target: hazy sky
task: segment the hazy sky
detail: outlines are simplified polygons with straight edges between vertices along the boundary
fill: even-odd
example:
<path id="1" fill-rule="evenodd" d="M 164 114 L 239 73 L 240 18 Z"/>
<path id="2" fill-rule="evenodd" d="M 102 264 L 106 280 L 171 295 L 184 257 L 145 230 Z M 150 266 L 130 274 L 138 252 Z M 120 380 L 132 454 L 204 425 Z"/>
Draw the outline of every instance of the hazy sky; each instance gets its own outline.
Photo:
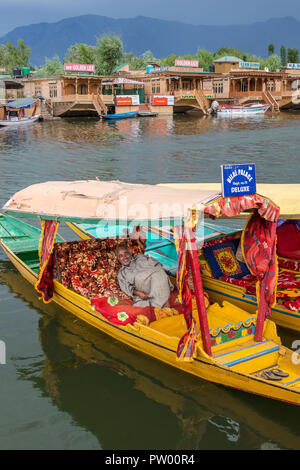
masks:
<path id="1" fill-rule="evenodd" d="M 64 18 L 87 14 L 94 14 L 117 18 L 127 18 L 142 15 L 157 18 L 182 21 L 186 23 L 199 24 L 240 24 L 266 20 L 272 17 L 292 16 L 300 20 L 300 0 L 253 0 L 249 1 L 241 0 L 214 0 L 210 2 L 201 0 L 67 0 L 0 0 L 0 37 L 15 27 L 40 22 L 54 22 Z"/>

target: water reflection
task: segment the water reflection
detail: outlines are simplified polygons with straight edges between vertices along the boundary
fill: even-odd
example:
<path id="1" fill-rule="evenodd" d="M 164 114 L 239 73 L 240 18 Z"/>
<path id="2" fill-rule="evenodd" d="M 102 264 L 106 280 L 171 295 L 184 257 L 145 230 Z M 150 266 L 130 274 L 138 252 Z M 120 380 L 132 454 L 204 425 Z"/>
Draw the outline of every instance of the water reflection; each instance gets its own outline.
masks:
<path id="1" fill-rule="evenodd" d="M 190 376 L 143 355 L 101 333 L 53 304 L 43 305 L 38 301 L 32 287 L 18 273 L 8 269 L 8 263 L 1 263 L 1 282 L 9 286 L 10 292 L 39 314 L 39 338 L 44 358 L 14 357 L 14 363 L 20 380 L 29 381 L 51 398 L 58 410 L 68 413 L 72 418 L 74 425 L 84 428 L 96 437 L 101 448 L 108 449 L 247 449 L 262 448 L 269 445 L 275 448 L 299 448 L 299 429 L 294 407 L 218 386 Z"/>

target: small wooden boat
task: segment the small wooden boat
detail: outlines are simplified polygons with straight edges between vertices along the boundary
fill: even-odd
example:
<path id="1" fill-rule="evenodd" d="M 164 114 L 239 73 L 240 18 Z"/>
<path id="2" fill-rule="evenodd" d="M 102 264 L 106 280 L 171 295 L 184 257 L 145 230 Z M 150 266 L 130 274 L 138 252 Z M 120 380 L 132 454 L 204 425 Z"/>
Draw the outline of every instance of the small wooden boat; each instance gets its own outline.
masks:
<path id="1" fill-rule="evenodd" d="M 138 112 L 129 112 L 127 113 L 106 114 L 102 114 L 101 117 L 106 120 L 115 120 L 120 119 L 133 118 L 137 116 L 138 114 Z"/>
<path id="2" fill-rule="evenodd" d="M 213 191 L 174 190 L 148 185 L 135 185 L 117 182 L 77 181 L 73 182 L 52 182 L 33 185 L 13 195 L 2 209 L 8 213 L 0 218 L 2 230 L 0 238 L 1 245 L 8 257 L 24 277 L 35 287 L 44 302 L 53 301 L 88 323 L 137 350 L 184 371 L 207 380 L 249 392 L 295 404 L 300 404 L 300 367 L 294 352 L 282 346 L 274 323 L 267 317 L 274 290 L 272 269 L 275 262 L 275 228 L 280 209 L 269 200 L 257 194 L 250 197 L 239 196 L 223 199 L 219 192 Z M 143 242 L 137 227 L 146 225 L 147 220 L 153 226 L 174 226 L 179 254 L 177 277 L 178 298 L 174 300 L 174 308 L 167 313 L 162 309 L 155 309 L 155 318 L 143 310 L 142 319 L 133 314 L 134 307 L 117 297 L 115 293 L 99 297 L 100 283 L 96 291 L 92 289 L 93 283 L 94 262 L 101 263 L 101 276 L 105 276 L 104 262 L 107 255 L 110 281 L 114 270 L 113 254 L 118 243 L 124 243 L 124 239 L 88 240 L 77 242 L 61 242 L 56 238 L 59 222 L 94 224 L 98 221 L 110 225 L 119 221 L 124 224 L 126 216 L 136 225 L 136 238 L 127 241 L 142 251 Z M 251 315 L 246 311 L 226 301 L 210 304 L 202 288 L 197 249 L 193 228 L 198 221 L 198 214 L 233 216 L 246 208 L 253 211 L 246 236 L 251 236 L 252 229 L 260 241 L 259 227 L 262 222 L 270 236 L 268 245 L 271 249 L 270 261 L 265 270 L 264 282 L 259 281 L 260 297 L 257 314 Z M 38 245 L 36 229 L 32 231 L 26 223 L 18 221 L 12 215 L 22 217 L 40 217 L 42 221 L 41 237 Z M 260 258 L 253 254 L 253 266 L 261 269 Z M 137 204 L 144 204 L 145 210 L 141 216 L 136 211 Z M 126 210 L 121 199 L 126 193 Z M 177 205 L 172 212 L 171 205 L 175 200 Z M 101 289 L 107 285 L 101 282 Z M 159 200 L 161 208 L 157 211 Z"/>
<path id="3" fill-rule="evenodd" d="M 271 107 L 268 105 L 264 105 L 260 104 L 250 103 L 251 104 L 241 105 L 223 105 L 219 106 L 217 110 L 217 114 L 221 116 L 246 116 L 246 117 L 254 115 L 263 114 Z"/>
<path id="4" fill-rule="evenodd" d="M 143 117 L 153 117 L 158 115 L 158 113 L 149 111 L 150 112 L 144 111 L 139 111 L 138 114 L 138 116 Z"/>
<path id="5" fill-rule="evenodd" d="M 17 119 L 19 118 L 12 118 L 12 117 L 7 120 L 0 120 L 0 126 L 5 127 L 14 127 L 16 126 L 29 124 L 37 121 L 40 119 L 40 115 L 35 115 L 37 116 L 28 116 L 23 118 Z"/>
<path id="6" fill-rule="evenodd" d="M 37 100 L 33 98 L 24 98 L 13 101 L 10 101 L 8 104 L 2 105 L 4 117 L 4 119 L 0 120 L 0 126 L 7 127 L 12 127 L 29 124 L 38 121 L 41 116 L 36 114 L 37 104 Z M 25 115 L 25 108 L 29 108 L 29 107 L 34 104 L 34 108 L 31 115 Z"/>

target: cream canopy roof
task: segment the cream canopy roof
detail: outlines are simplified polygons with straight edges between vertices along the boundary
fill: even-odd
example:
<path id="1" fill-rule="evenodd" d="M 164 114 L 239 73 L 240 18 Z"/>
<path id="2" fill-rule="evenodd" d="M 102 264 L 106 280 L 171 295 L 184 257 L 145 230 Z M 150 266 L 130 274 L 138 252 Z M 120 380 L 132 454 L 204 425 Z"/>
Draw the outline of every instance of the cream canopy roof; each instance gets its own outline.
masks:
<path id="1" fill-rule="evenodd" d="M 119 181 L 109 181 L 87 180 L 85 181 L 57 181 L 34 184 L 18 192 L 4 205 L 3 210 L 8 213 L 29 217 L 36 216 L 47 219 L 51 219 L 96 222 L 100 220 L 113 221 L 126 221 L 143 222 L 151 220 L 171 224 L 176 220 L 181 220 L 187 216 L 189 209 L 203 210 L 204 205 L 221 195 L 218 190 L 204 189 L 183 189 L 163 187 L 154 185 L 123 183 Z"/>
<path id="2" fill-rule="evenodd" d="M 280 214 L 279 218 L 294 219 L 300 219 L 300 184 L 279 184 L 259 183 L 256 185 L 257 189 L 257 193 L 272 200 L 277 205 L 280 207 Z M 221 183 L 166 183 L 158 185 L 161 187 L 166 187 L 174 189 L 198 190 L 200 191 L 205 188 L 207 190 L 221 192 Z"/>

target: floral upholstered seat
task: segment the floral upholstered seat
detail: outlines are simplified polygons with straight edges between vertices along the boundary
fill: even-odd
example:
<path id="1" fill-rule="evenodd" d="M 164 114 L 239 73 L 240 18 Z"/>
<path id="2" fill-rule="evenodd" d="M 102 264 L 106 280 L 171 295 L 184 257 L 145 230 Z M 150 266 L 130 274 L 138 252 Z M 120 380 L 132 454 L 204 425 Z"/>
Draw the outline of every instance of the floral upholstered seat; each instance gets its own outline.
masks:
<path id="1" fill-rule="evenodd" d="M 121 299 L 128 299 L 127 295 L 122 292 L 119 287 L 117 275 L 121 266 L 117 258 L 115 251 L 117 246 L 122 243 L 126 242 L 133 255 L 141 251 L 145 251 L 143 245 L 136 240 L 132 239 L 117 238 L 115 239 L 110 238 L 108 239 L 95 239 L 55 244 L 56 270 L 56 276 L 64 286 L 90 299 L 105 297 L 116 296 Z"/>

